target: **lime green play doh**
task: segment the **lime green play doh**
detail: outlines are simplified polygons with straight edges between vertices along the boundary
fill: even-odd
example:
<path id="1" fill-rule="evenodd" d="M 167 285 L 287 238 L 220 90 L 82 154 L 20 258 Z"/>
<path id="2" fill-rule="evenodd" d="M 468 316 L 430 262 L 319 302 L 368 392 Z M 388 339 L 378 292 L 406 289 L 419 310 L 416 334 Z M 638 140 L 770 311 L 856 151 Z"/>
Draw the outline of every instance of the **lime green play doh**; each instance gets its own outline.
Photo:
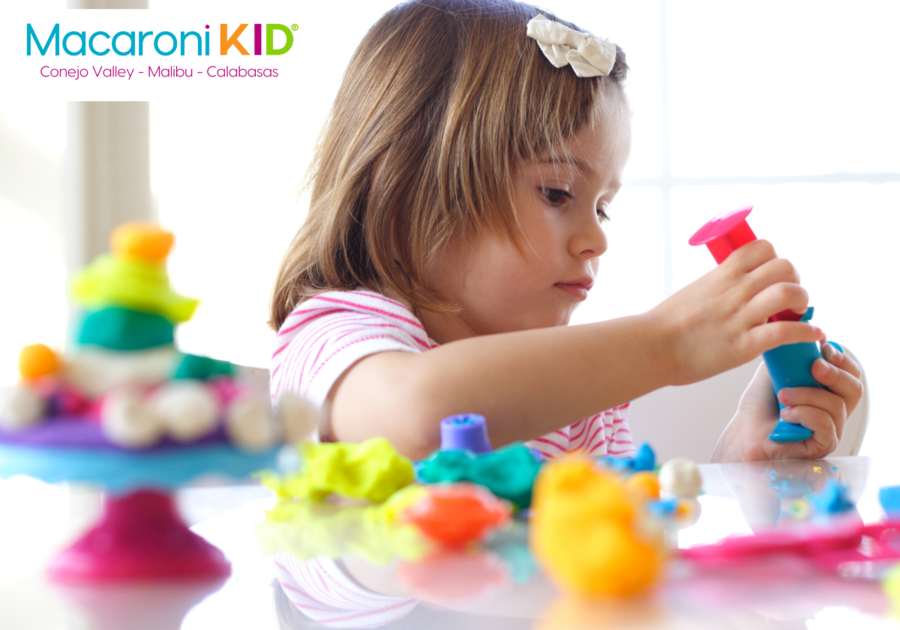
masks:
<path id="1" fill-rule="evenodd" d="M 378 503 L 385 501 L 400 489 L 412 483 L 416 479 L 411 461 L 399 455 L 387 439 L 379 437 L 358 444 L 350 443 L 324 443 L 318 444 L 305 441 L 297 445 L 301 455 L 301 471 L 287 475 L 263 474 L 261 478 L 264 484 L 274 490 L 279 497 L 320 500 L 332 494 L 357 499 L 366 499 Z"/>
<path id="2" fill-rule="evenodd" d="M 70 293 L 74 302 L 85 309 L 92 310 L 109 306 L 119 306 L 147 312 L 158 313 L 174 323 L 181 323 L 190 320 L 198 303 L 195 299 L 179 295 L 170 288 L 168 276 L 164 264 L 139 260 L 120 259 L 113 255 L 107 254 L 96 258 L 93 263 L 76 274 L 70 285 Z"/>

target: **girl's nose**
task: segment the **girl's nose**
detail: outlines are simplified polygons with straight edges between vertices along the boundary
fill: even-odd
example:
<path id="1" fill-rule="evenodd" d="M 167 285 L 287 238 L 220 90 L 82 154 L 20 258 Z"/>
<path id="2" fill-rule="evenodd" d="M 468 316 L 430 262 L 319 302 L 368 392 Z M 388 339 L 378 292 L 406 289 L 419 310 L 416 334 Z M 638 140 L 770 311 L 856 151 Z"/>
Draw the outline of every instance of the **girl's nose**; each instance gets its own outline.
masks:
<path id="1" fill-rule="evenodd" d="M 572 255 L 579 258 L 590 259 L 596 258 L 602 255 L 606 250 L 608 246 L 606 235 L 596 214 L 592 213 L 587 220 L 578 222 L 570 239 L 569 248 Z"/>

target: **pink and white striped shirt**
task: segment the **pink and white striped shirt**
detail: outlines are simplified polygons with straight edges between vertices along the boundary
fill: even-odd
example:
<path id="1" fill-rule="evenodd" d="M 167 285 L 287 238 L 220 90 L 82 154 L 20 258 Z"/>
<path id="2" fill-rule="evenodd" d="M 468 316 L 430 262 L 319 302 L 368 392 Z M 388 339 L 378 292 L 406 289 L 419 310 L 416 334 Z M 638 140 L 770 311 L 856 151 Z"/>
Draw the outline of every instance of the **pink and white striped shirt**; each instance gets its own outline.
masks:
<path id="1" fill-rule="evenodd" d="M 271 367 L 271 394 L 274 402 L 283 393 L 289 391 L 306 397 L 319 407 L 323 407 L 332 386 L 348 368 L 365 356 L 386 351 L 423 352 L 438 346 L 407 304 L 368 290 L 326 292 L 304 301 L 285 320 L 279 331 Z M 626 417 L 629 404 L 598 413 L 571 425 L 530 441 L 528 445 L 550 458 L 575 451 L 598 455 L 633 456 L 635 449 Z"/>

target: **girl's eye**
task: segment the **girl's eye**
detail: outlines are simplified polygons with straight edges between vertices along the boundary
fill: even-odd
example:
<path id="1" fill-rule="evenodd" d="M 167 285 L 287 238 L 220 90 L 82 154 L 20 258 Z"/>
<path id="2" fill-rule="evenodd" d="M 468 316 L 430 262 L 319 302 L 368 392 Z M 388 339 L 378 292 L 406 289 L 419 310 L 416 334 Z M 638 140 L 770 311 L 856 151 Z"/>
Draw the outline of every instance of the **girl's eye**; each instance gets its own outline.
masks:
<path id="1" fill-rule="evenodd" d="M 556 207 L 561 205 L 565 202 L 567 198 L 572 198 L 572 195 L 565 190 L 541 187 L 540 192 L 552 206 Z"/>
<path id="2" fill-rule="evenodd" d="M 600 221 L 601 222 L 605 222 L 610 220 L 610 218 L 607 213 L 605 207 L 602 207 L 597 209 L 597 216 L 599 217 Z"/>

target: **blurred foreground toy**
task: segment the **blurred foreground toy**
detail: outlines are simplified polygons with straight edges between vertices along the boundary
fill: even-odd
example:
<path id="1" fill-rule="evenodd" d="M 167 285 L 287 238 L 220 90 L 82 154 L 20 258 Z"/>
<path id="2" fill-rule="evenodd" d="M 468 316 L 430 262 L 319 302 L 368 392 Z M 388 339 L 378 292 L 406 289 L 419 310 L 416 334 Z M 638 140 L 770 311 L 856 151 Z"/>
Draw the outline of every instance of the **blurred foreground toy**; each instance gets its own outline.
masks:
<path id="1" fill-rule="evenodd" d="M 55 556 L 48 569 L 52 580 L 82 584 L 146 580 L 219 579 L 230 574 L 230 563 L 219 550 L 189 530 L 179 516 L 170 492 L 193 479 L 210 475 L 242 479 L 259 470 L 276 466 L 281 436 L 314 426 L 316 410 L 297 397 L 284 398 L 278 415 L 272 415 L 268 393 L 253 392 L 230 363 L 179 353 L 174 346 L 174 327 L 191 317 L 198 301 L 177 294 L 170 288 L 165 262 L 174 241 L 173 235 L 152 224 L 125 224 L 112 235 L 112 254 L 101 257 L 73 278 L 70 288 L 73 300 L 85 311 L 76 329 L 74 349 L 63 356 L 40 344 L 23 347 L 19 357 L 20 383 L 0 390 L 0 478 L 22 473 L 50 483 L 62 481 L 97 485 L 106 492 L 99 521 L 78 540 Z"/>
<path id="2" fill-rule="evenodd" d="M 785 345 L 765 352 L 763 356 L 776 394 L 784 387 L 813 387 L 825 389 L 811 374 L 812 365 L 816 359 L 824 358 L 817 343 L 798 343 Z M 751 206 L 717 215 L 696 232 L 688 242 L 693 246 L 706 245 L 717 263 L 721 264 L 733 251 L 757 238 L 747 223 L 746 218 L 752 210 Z M 810 438 L 813 432 L 798 424 L 790 423 L 779 419 L 769 438 L 778 442 L 799 442 Z M 815 310 L 810 306 L 803 315 L 787 310 L 778 313 L 769 318 L 769 322 L 780 321 L 810 321 Z M 834 344 L 839 351 L 841 346 Z M 779 401 L 779 409 L 783 407 Z"/>
<path id="3" fill-rule="evenodd" d="M 550 576 L 562 586 L 583 595 L 594 596 L 604 595 L 617 596 L 632 595 L 648 587 L 658 579 L 666 556 L 666 551 L 661 540 L 644 531 L 639 513 L 631 499 L 624 483 L 617 475 L 598 469 L 591 460 L 576 458 L 546 464 L 537 480 L 531 527 L 531 548 Z"/>
<path id="4" fill-rule="evenodd" d="M 497 499 L 488 492 L 477 486 L 469 484 L 431 486 L 424 497 L 405 510 L 402 515 L 402 520 L 416 525 L 422 533 L 431 539 L 450 546 L 458 546 L 481 540 L 489 530 L 503 526 L 509 519 L 511 510 L 508 504 Z"/>

